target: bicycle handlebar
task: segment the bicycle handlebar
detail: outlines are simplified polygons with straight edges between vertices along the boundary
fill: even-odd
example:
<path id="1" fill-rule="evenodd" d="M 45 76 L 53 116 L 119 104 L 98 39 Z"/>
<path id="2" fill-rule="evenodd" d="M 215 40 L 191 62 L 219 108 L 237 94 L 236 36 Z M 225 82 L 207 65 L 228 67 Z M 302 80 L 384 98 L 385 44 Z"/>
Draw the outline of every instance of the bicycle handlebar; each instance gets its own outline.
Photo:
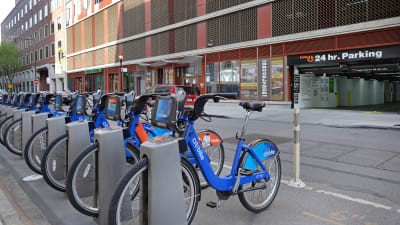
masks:
<path id="1" fill-rule="evenodd" d="M 237 93 L 216 93 L 214 94 L 208 94 L 200 95 L 195 101 L 193 110 L 190 110 L 188 117 L 190 118 L 188 119 L 193 121 L 198 119 L 201 115 L 204 110 L 204 107 L 207 102 L 209 99 L 213 99 L 215 101 L 213 102 L 217 102 L 222 98 L 235 98 L 237 97 Z"/>

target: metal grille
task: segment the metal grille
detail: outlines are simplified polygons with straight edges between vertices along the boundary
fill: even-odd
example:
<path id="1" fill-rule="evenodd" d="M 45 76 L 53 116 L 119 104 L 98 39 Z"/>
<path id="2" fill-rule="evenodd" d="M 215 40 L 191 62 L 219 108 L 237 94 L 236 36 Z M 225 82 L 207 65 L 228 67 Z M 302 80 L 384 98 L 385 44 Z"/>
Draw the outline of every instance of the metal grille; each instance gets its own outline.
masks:
<path id="1" fill-rule="evenodd" d="M 220 59 L 221 61 L 225 61 L 239 59 L 239 50 L 232 50 L 234 51 L 230 51 L 222 52 L 220 54 Z"/>
<path id="2" fill-rule="evenodd" d="M 92 18 L 91 18 L 84 20 L 84 31 L 85 35 L 84 40 L 85 41 L 84 44 L 85 49 L 92 47 L 93 47 L 92 28 Z"/>
<path id="3" fill-rule="evenodd" d="M 295 33 L 308 31 L 317 29 L 316 28 L 316 1 L 314 0 L 293 0 L 294 19 L 293 20 L 293 32 Z"/>
<path id="4" fill-rule="evenodd" d="M 137 34 L 145 32 L 145 7 L 144 0 L 130 0 L 128 1 L 124 1 L 123 10 L 123 37 L 128 37 Z"/>
<path id="5" fill-rule="evenodd" d="M 124 54 L 124 58 L 126 58 L 126 60 L 130 60 L 142 58 L 145 58 L 145 47 L 144 49 L 145 43 L 145 39 L 143 38 L 141 39 L 139 39 L 127 42 L 123 44 Z"/>
<path id="6" fill-rule="evenodd" d="M 75 60 L 75 69 L 78 69 L 82 68 L 82 55 L 76 55 L 78 56 L 74 56 Z"/>
<path id="7" fill-rule="evenodd" d="M 292 12 L 293 7 L 292 0 L 283 0 L 281 1 L 277 1 L 272 4 L 272 34 L 273 36 L 277 36 L 284 35 L 292 33 L 293 23 L 293 10 Z"/>
<path id="8" fill-rule="evenodd" d="M 118 46 L 116 45 L 112 45 L 114 46 L 107 47 L 108 51 L 108 62 L 109 64 L 113 63 L 118 62 Z"/>
<path id="9" fill-rule="evenodd" d="M 88 52 L 90 53 L 86 53 L 84 54 L 85 60 L 85 65 L 83 66 L 88 67 L 94 66 L 93 65 L 93 56 L 92 52 Z"/>
<path id="10" fill-rule="evenodd" d="M 69 54 L 73 53 L 73 32 L 72 27 L 68 28 L 67 29 L 67 54 Z"/>
<path id="11" fill-rule="evenodd" d="M 250 8 L 252 9 L 247 9 L 240 12 L 240 24 L 241 22 L 240 31 L 241 37 L 240 41 L 245 41 L 256 40 L 257 38 L 257 8 Z"/>
<path id="12" fill-rule="evenodd" d="M 186 47 L 185 49 L 186 40 L 185 33 L 185 27 L 183 27 L 175 30 L 175 52 L 181 52 L 185 51 Z"/>
<path id="13" fill-rule="evenodd" d="M 278 55 L 282 55 L 283 53 L 283 44 L 274 44 L 276 45 L 272 45 L 271 48 L 271 53 L 273 56 Z"/>
<path id="14" fill-rule="evenodd" d="M 195 0 L 175 0 L 174 3 L 174 21 L 175 23 L 189 19 L 193 18 L 197 16 L 197 1 Z"/>
<path id="15" fill-rule="evenodd" d="M 220 26 L 220 19 L 218 18 L 214 18 L 212 19 L 207 21 L 206 25 L 207 29 L 207 35 L 206 33 L 208 43 L 213 43 L 215 47 L 216 46 L 221 45 L 219 38 Z"/>
<path id="16" fill-rule="evenodd" d="M 105 64 L 105 48 L 101 48 L 103 49 L 99 49 L 95 51 L 95 66 L 97 66 Z"/>
<path id="17" fill-rule="evenodd" d="M 400 28 L 398 27 L 396 28 L 391 29 L 376 31 L 374 31 L 366 33 L 361 33 L 342 36 L 338 36 L 338 48 L 359 47 L 372 45 L 379 44 L 386 44 L 390 43 L 399 42 L 400 32 Z"/>
<path id="18" fill-rule="evenodd" d="M 217 53 L 213 53 L 215 54 L 207 54 L 207 63 L 216 62 L 220 61 L 219 60 L 219 54 Z"/>
<path id="19" fill-rule="evenodd" d="M 263 47 L 258 47 L 258 55 L 259 59 L 261 57 L 270 57 L 270 46 L 261 46 Z"/>
<path id="20" fill-rule="evenodd" d="M 335 14 L 336 10 L 335 5 L 336 0 L 317 0 L 317 7 L 318 13 L 317 17 L 318 26 L 317 24 L 318 29 L 322 29 L 332 27 L 336 26 L 335 25 Z"/>
<path id="21" fill-rule="evenodd" d="M 154 29 L 169 25 L 168 24 L 168 2 L 167 4 L 165 0 L 152 0 L 151 3 L 151 29 Z"/>
<path id="22" fill-rule="evenodd" d="M 159 50 L 160 46 L 159 45 L 159 34 L 156 34 L 151 36 L 151 56 L 158 56 L 159 54 Z"/>
<path id="23" fill-rule="evenodd" d="M 74 29 L 75 46 L 75 51 L 77 52 L 81 51 L 81 23 L 79 23 L 75 25 L 74 26 L 75 31 Z"/>
<path id="24" fill-rule="evenodd" d="M 368 1 L 362 0 L 337 0 L 337 16 L 336 14 L 337 22 L 337 26 L 339 26 L 358 23 L 363 22 L 367 20 L 367 13 L 366 15 Z"/>
<path id="25" fill-rule="evenodd" d="M 164 55 L 169 53 L 169 33 L 168 31 L 159 34 L 159 55 Z"/>
<path id="26" fill-rule="evenodd" d="M 94 16 L 95 28 L 95 46 L 97 46 L 103 44 L 104 44 L 104 11 L 102 11 Z"/>
<path id="27" fill-rule="evenodd" d="M 245 58 L 256 58 L 257 56 L 257 48 L 248 48 L 244 49 L 240 49 L 240 58 L 244 59 Z"/>
<path id="28" fill-rule="evenodd" d="M 209 13 L 213 12 L 227 8 L 241 4 L 252 1 L 255 1 L 253 0 L 207 0 L 206 3 L 206 12 Z"/>
<path id="29" fill-rule="evenodd" d="M 68 71 L 73 70 L 73 57 L 69 57 L 68 59 L 67 57 L 67 69 Z"/>
<path id="30" fill-rule="evenodd" d="M 285 44 L 285 54 L 291 54 L 304 52 L 315 51 L 327 50 L 331 49 L 335 49 L 335 38 L 333 37 L 329 37 L 325 38 L 310 40 L 300 41 L 294 42 L 290 42 Z"/>
<path id="31" fill-rule="evenodd" d="M 115 5 L 107 9 L 108 11 L 108 20 L 106 21 L 108 24 L 108 41 L 114 41 L 118 40 L 118 27 L 119 29 L 118 22 L 118 5 Z"/>
<path id="32" fill-rule="evenodd" d="M 395 17 L 400 16 L 400 1 L 398 0 L 374 0 L 372 1 L 368 1 L 368 20 L 376 20 L 386 18 Z"/>
<path id="33" fill-rule="evenodd" d="M 197 28 L 196 24 L 195 24 L 184 27 L 180 28 L 179 28 L 175 30 L 175 52 L 181 52 L 190 50 L 197 49 Z"/>
<path id="34" fill-rule="evenodd" d="M 240 27 L 242 26 L 238 26 L 240 23 L 240 14 L 238 13 L 234 13 L 222 17 L 220 18 L 221 22 L 220 32 L 221 42 L 222 45 L 240 42 L 240 38 L 241 32 Z"/>

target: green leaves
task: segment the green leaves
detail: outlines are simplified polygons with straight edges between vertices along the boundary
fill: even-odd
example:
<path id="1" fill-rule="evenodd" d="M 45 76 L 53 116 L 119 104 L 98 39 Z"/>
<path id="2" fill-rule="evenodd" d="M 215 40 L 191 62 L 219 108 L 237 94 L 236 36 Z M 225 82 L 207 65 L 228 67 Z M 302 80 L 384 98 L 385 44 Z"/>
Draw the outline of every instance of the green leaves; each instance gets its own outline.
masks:
<path id="1" fill-rule="evenodd" d="M 12 78 L 10 76 L 16 68 L 17 68 L 23 65 L 22 64 L 19 60 L 19 58 L 23 55 L 22 51 L 18 49 L 15 45 L 7 42 L 2 42 L 0 46 L 0 74 L 4 76 L 8 76 L 8 78 Z"/>

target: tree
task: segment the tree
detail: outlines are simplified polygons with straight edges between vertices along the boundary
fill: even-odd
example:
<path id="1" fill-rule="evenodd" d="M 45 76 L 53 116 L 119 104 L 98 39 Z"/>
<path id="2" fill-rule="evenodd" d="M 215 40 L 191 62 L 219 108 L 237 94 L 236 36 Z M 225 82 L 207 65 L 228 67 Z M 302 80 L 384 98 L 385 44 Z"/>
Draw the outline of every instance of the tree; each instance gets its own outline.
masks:
<path id="1" fill-rule="evenodd" d="M 23 54 L 21 50 L 19 49 L 13 44 L 6 42 L 2 42 L 0 46 L 0 73 L 2 76 L 6 76 L 9 80 L 12 80 L 13 71 L 19 67 L 23 65 L 22 64 L 19 60 L 19 59 Z"/>

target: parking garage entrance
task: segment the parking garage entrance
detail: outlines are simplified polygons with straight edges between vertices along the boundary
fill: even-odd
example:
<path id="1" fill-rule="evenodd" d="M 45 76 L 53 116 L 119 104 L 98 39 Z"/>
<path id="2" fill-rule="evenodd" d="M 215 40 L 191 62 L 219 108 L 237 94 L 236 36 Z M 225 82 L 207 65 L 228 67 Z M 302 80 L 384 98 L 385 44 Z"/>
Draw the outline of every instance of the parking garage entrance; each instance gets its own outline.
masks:
<path id="1" fill-rule="evenodd" d="M 400 45 L 389 46 L 370 48 L 346 50 L 302 55 L 288 56 L 288 65 L 290 66 L 292 85 L 292 104 L 300 108 L 320 107 L 324 108 L 347 107 L 355 107 L 377 109 L 384 109 L 390 111 L 398 111 L 400 104 Z"/>

